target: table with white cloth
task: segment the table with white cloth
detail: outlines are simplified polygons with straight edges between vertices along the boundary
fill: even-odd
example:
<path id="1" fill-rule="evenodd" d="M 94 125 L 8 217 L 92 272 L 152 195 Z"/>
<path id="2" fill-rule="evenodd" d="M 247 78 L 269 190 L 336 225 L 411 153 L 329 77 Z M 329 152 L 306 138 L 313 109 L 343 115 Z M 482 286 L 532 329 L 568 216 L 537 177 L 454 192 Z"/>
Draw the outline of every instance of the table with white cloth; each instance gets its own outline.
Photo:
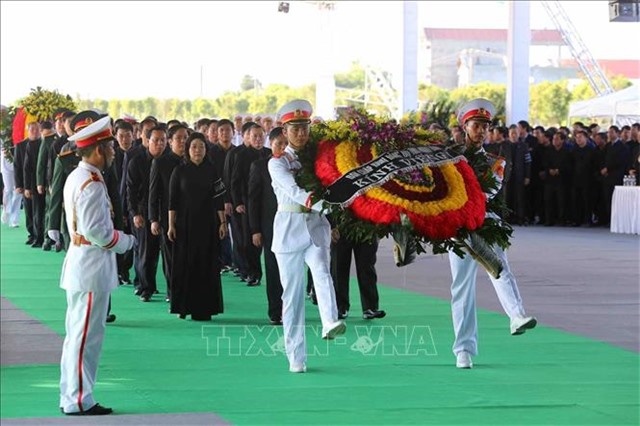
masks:
<path id="1" fill-rule="evenodd" d="M 613 233 L 640 234 L 640 186 L 616 186 L 613 194 L 611 210 L 611 214 L 610 231 Z"/>

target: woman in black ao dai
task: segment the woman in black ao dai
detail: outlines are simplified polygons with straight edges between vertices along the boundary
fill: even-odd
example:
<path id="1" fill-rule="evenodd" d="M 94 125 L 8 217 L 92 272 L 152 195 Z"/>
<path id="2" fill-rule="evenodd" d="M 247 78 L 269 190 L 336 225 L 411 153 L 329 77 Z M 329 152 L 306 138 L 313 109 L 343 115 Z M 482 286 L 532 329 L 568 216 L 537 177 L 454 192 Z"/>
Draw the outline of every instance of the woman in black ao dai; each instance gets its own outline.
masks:
<path id="1" fill-rule="evenodd" d="M 173 270 L 171 278 L 172 295 L 171 300 L 171 312 L 183 318 L 190 314 L 193 320 L 210 320 L 212 316 L 223 312 L 223 301 L 219 262 L 220 240 L 226 236 L 227 230 L 223 199 L 224 188 L 213 164 L 206 159 L 206 148 L 204 134 L 194 132 L 187 140 L 185 150 L 186 159 L 184 163 L 176 167 L 171 175 L 169 198 L 169 228 L 167 234 L 173 245 Z"/>

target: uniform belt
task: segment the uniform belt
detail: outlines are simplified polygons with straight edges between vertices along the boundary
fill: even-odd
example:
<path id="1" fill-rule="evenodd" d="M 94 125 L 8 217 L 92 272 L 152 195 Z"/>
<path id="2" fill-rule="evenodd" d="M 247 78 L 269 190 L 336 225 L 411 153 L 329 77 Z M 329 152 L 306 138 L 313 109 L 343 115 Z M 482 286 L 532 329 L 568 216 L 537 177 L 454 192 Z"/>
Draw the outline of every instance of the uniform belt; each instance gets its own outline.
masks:
<path id="1" fill-rule="evenodd" d="M 304 206 L 300 205 L 278 205 L 277 211 L 283 212 L 302 213 L 310 213 L 312 210 Z"/>
<path id="2" fill-rule="evenodd" d="M 86 245 L 92 245 L 90 244 L 92 243 L 85 239 L 85 237 L 79 234 L 74 234 L 72 237 L 72 241 L 75 246 Z"/>

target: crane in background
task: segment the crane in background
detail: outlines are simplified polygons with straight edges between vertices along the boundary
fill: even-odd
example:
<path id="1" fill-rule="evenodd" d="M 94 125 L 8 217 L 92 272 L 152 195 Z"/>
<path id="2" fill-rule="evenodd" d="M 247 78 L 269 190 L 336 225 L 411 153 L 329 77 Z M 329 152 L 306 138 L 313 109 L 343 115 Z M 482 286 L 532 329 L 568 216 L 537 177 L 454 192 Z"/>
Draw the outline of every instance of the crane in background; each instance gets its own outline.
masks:
<path id="1" fill-rule="evenodd" d="M 542 1 L 540 2 L 562 36 L 572 55 L 578 64 L 597 96 L 601 96 L 614 92 L 612 86 L 607 77 L 597 62 L 593 57 L 589 49 L 583 41 L 566 12 L 558 0 L 552 1 Z"/>

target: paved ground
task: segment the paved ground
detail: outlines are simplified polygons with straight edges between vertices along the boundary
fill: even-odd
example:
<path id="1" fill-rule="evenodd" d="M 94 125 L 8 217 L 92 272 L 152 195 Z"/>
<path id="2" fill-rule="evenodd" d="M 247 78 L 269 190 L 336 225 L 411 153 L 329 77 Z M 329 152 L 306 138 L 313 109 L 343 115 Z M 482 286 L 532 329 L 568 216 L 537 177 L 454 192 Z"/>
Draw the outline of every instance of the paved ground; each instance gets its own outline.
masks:
<path id="1" fill-rule="evenodd" d="M 528 314 L 536 316 L 542 324 L 610 343 L 640 353 L 640 236 L 613 234 L 603 228 L 516 227 L 512 246 L 508 252 L 511 268 L 517 278 L 520 291 Z M 392 242 L 384 239 L 381 243 L 378 255 L 379 282 L 398 288 L 405 289 L 445 299 L 450 299 L 449 287 L 451 278 L 447 255 L 420 255 L 414 264 L 399 269 L 395 266 L 391 252 Z M 478 276 L 477 297 L 479 307 L 503 313 L 492 286 L 482 269 Z M 352 311 L 357 310 L 359 302 L 352 303 Z M 384 309 L 384 300 L 380 300 L 380 307 Z M 388 311 L 389 316 L 396 313 Z"/>
<path id="2" fill-rule="evenodd" d="M 537 316 L 542 324 L 610 343 L 640 353 L 640 240 L 638 236 L 612 234 L 605 229 L 520 227 L 515 230 L 513 246 L 509 251 L 511 268 L 517 277 L 520 290 L 528 313 Z M 30 317 L 6 300 L 2 298 L 1 315 L 2 365 L 59 363 L 61 338 L 47 327 Z M 445 299 L 449 298 L 450 273 L 447 256 L 420 255 L 414 264 L 404 268 L 396 268 L 391 252 L 391 241 L 385 239 L 380 245 L 378 265 L 379 282 L 395 287 Z M 121 415 L 117 417 L 117 425 L 229 424 L 218 416 L 208 413 L 155 414 L 151 415 Z M 91 424 L 102 425 L 113 424 L 114 419 L 109 417 L 87 419 L 54 417 L 31 419 L 2 419 L 2 425 L 66 424 L 70 425 Z M 482 270 L 478 280 L 477 298 L 479 307 L 498 312 L 502 312 L 492 287 Z M 355 300 L 352 309 L 353 315 L 357 310 L 359 301 Z M 389 316 L 402 314 L 387 309 Z M 384 299 L 379 305 L 384 309 Z M 38 345 L 28 344 L 36 340 Z"/>

